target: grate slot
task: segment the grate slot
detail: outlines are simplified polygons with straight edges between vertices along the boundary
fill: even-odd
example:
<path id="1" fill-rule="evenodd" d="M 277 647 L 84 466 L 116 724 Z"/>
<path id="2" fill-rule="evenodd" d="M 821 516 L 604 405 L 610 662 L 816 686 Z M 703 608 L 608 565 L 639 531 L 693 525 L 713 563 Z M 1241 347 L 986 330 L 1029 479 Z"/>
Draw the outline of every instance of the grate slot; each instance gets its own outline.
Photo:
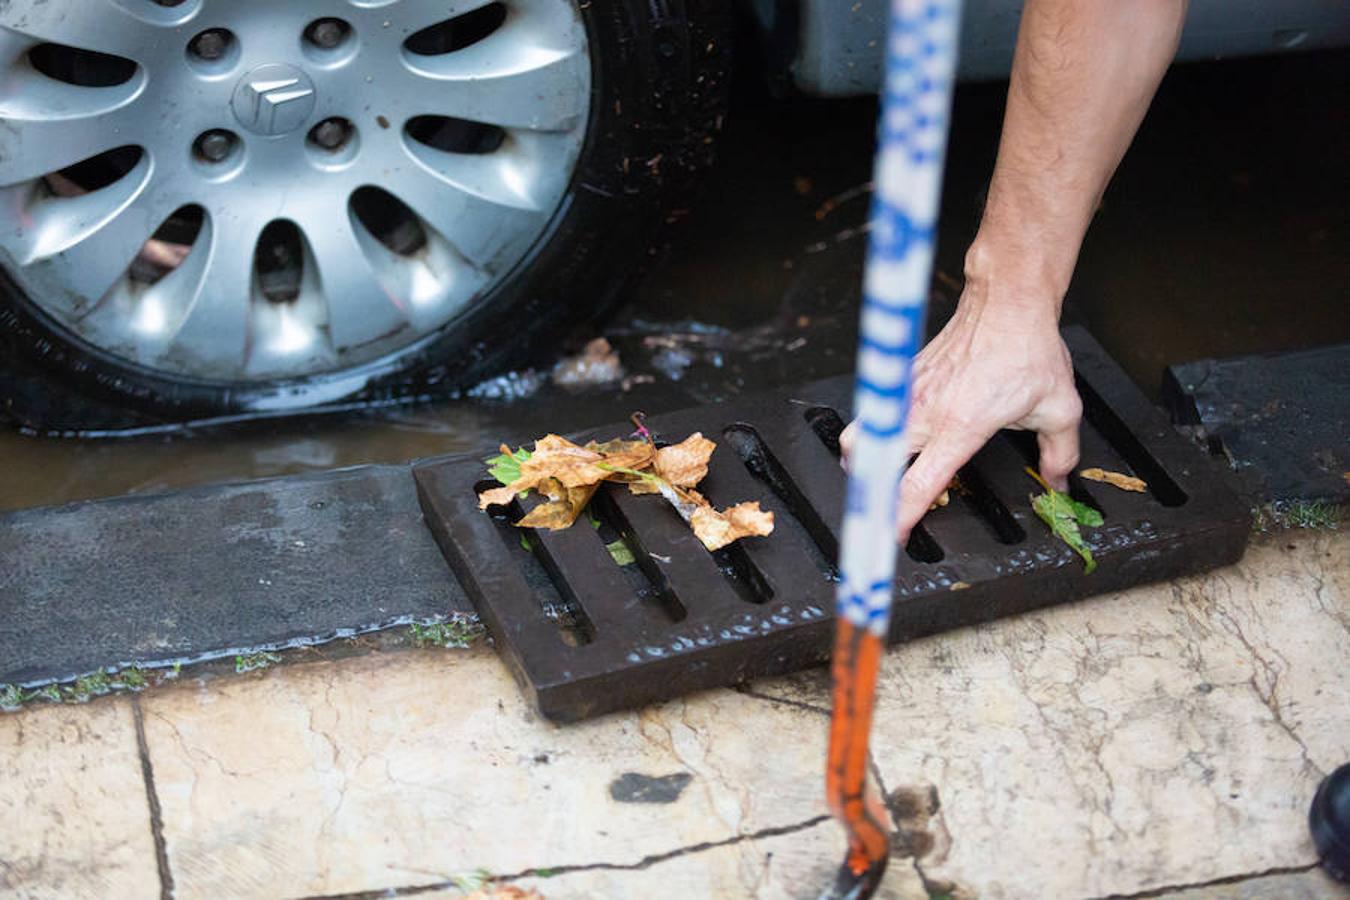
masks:
<path id="1" fill-rule="evenodd" d="M 738 542 L 729 546 L 710 552 L 719 570 L 727 578 L 733 589 L 743 601 L 756 605 L 764 604 L 773 599 L 775 592 L 773 587 L 760 569 L 751 559 L 744 546 Z"/>
<path id="2" fill-rule="evenodd" d="M 549 571 L 557 574 L 558 584 L 567 584 L 570 596 L 583 611 L 602 637 L 628 635 L 670 625 L 672 620 L 658 603 L 651 602 L 652 588 L 638 572 L 629 573 L 635 566 L 620 567 L 610 555 L 598 530 L 589 526 L 585 515 L 571 527 L 560 531 L 536 529 L 531 539 Z"/>
<path id="3" fill-rule="evenodd" d="M 826 534 L 820 537 L 827 546 L 837 547 L 844 505 L 845 478 L 840 467 L 837 453 L 832 452 L 815 431 L 794 415 L 777 421 L 760 416 L 755 417 L 755 428 L 766 446 L 771 446 L 786 480 L 796 486 L 816 519 L 824 525 Z M 826 555 L 832 559 L 837 558 L 837 551 Z"/>
<path id="4" fill-rule="evenodd" d="M 642 582 L 637 591 L 639 596 L 650 597 L 661 610 L 668 621 L 675 623 L 683 621 L 688 617 L 687 609 L 674 594 L 666 577 L 660 570 L 657 560 L 653 559 L 641 539 L 631 527 L 613 500 L 612 493 L 621 488 L 605 486 L 593 498 L 591 505 L 601 523 L 599 531 L 600 539 L 607 544 L 615 540 L 623 540 L 636 559 L 633 566 L 621 567 L 625 572 L 635 570 Z"/>
<path id="5" fill-rule="evenodd" d="M 744 423 L 736 423 L 725 428 L 722 433 L 727 444 L 734 451 L 748 473 L 771 490 L 792 519 L 794 524 L 802 530 L 814 552 L 813 561 L 821 573 L 831 580 L 838 580 L 837 558 L 838 543 L 833 531 L 811 504 L 754 427 Z M 833 477 L 833 473 L 822 473 L 822 477 Z"/>
<path id="6" fill-rule="evenodd" d="M 1039 451 L 1036 435 L 1031 432 L 1016 430 L 1005 430 L 1004 433 L 1025 461 L 1027 466 L 1039 471 Z M 1101 504 L 1076 471 L 1068 475 L 1069 494 L 1073 499 L 1102 512 L 1105 519 L 1106 513 Z M 1037 493 L 1041 490 L 1036 488 Z"/>
<path id="7" fill-rule="evenodd" d="M 1026 541 L 1026 533 L 1003 500 L 993 489 L 978 465 L 978 454 L 974 461 L 963 468 L 959 474 L 962 490 L 954 492 L 959 498 L 959 502 L 964 503 L 987 528 L 998 542 L 1005 545 L 1015 545 Z"/>
<path id="8" fill-rule="evenodd" d="M 841 458 L 842 452 L 839 438 L 845 426 L 843 418 L 832 408 L 816 406 L 805 411 L 803 417 L 824 448 L 832 454 L 836 462 Z M 945 557 L 945 551 L 921 522 L 912 531 L 905 550 L 910 559 L 918 563 L 931 564 L 941 562 Z M 830 557 L 837 560 L 837 546 L 835 551 Z"/>
<path id="9" fill-rule="evenodd" d="M 618 530 L 642 552 L 640 558 L 652 561 L 647 573 L 664 593 L 672 595 L 686 611 L 690 620 L 746 603 L 756 604 L 762 601 L 737 565 L 746 563 L 724 554 L 709 554 L 669 504 L 657 497 L 632 495 L 626 490 L 609 492 L 617 514 L 616 524 L 623 523 Z"/>
<path id="10" fill-rule="evenodd" d="M 838 412 L 830 407 L 814 406 L 804 410 L 803 417 L 824 445 L 837 457 L 841 456 L 840 436 L 847 425 Z"/>
<path id="11" fill-rule="evenodd" d="M 1133 471 L 1148 484 L 1150 493 L 1165 507 L 1180 507 L 1189 500 L 1186 493 L 1117 413 L 1110 407 L 1086 379 L 1076 373 L 1076 384 L 1084 404 L 1085 418 L 1114 449 Z"/>
<path id="12" fill-rule="evenodd" d="M 512 500 L 509 505 L 488 507 L 488 514 L 506 549 L 508 557 L 516 562 L 522 576 L 538 596 L 542 613 L 556 623 L 562 642 L 570 646 L 583 646 L 595 641 L 596 629 L 580 602 L 573 587 L 556 565 L 553 556 L 542 551 L 542 544 L 535 529 L 517 527 L 514 523 L 523 518 L 525 512 L 518 500 Z M 481 481 L 474 488 L 476 494 L 499 486 L 495 481 Z"/>
<path id="13" fill-rule="evenodd" d="M 768 581 L 774 598 L 781 601 L 797 601 L 807 594 L 822 588 L 828 588 L 838 580 L 837 571 L 821 551 L 789 505 L 763 482 L 749 471 L 738 455 L 717 451 L 710 461 L 708 475 L 704 482 L 709 499 L 720 506 L 753 499 L 775 516 L 774 532 L 766 538 L 749 538 L 732 545 L 746 554 L 753 565 Z M 730 426 L 729 431 L 748 426 Z"/>

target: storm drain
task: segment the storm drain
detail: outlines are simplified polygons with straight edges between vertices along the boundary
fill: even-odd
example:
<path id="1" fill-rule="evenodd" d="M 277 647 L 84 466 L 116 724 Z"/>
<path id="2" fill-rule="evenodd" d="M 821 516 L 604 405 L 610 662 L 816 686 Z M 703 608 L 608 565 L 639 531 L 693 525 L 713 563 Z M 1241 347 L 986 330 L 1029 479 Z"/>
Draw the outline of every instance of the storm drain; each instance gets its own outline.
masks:
<path id="1" fill-rule="evenodd" d="M 446 558 L 487 624 L 501 653 L 541 713 L 554 720 L 574 720 L 822 663 L 829 654 L 844 479 L 838 460 L 838 438 L 850 401 L 850 379 L 839 378 L 731 403 L 657 417 L 648 423 L 658 437 L 674 442 L 697 430 L 719 442 L 701 491 L 718 507 L 753 498 L 775 513 L 775 532 L 709 554 L 666 502 L 606 484 L 592 503 L 592 518 L 561 532 L 522 530 L 510 524 L 520 509 L 489 515 L 477 510 L 477 492 L 486 487 L 482 462 L 461 457 L 424 463 L 414 469 L 423 512 Z M 1085 406 L 1081 465 L 1136 475 L 1150 486 L 1146 495 L 1073 479 L 1073 495 L 1104 512 L 1104 525 L 1084 531 L 1099 568 L 1086 576 L 1079 556 L 1052 537 L 1030 508 L 1029 495 L 1039 490 L 1023 470 L 1035 461 L 1035 437 L 1008 432 L 997 435 L 964 470 L 948 505 L 930 513 L 912 538 L 897 575 L 890 639 L 900 641 L 1236 562 L 1242 555 L 1249 528 L 1248 513 L 1213 462 L 1181 437 L 1084 330 L 1066 329 Z M 636 562 L 620 567 L 606 548 L 616 540 L 624 541 Z M 580 440 L 626 435 L 632 426 L 618 425 L 581 434 Z"/>

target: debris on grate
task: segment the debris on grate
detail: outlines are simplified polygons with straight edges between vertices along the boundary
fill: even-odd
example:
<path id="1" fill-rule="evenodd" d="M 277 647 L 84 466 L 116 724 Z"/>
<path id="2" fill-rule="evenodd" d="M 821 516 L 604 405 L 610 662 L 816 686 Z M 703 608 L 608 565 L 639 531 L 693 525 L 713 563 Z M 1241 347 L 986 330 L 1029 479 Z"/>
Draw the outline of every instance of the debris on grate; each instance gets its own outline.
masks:
<path id="1" fill-rule="evenodd" d="M 773 536 L 746 540 L 710 555 L 670 507 L 605 484 L 591 506 L 603 527 L 520 533 L 504 515 L 488 516 L 476 508 L 485 473 L 480 459 L 460 457 L 423 462 L 413 470 L 426 519 L 452 569 L 476 605 L 509 665 L 542 714 L 554 720 L 569 721 L 822 663 L 829 654 L 844 484 L 837 443 L 850 403 L 851 380 L 839 378 L 736 402 L 654 417 L 648 427 L 673 439 L 699 430 L 720 442 L 700 490 L 715 504 L 755 498 L 776 515 Z M 1249 529 L 1249 514 L 1214 463 L 1178 435 L 1085 330 L 1066 329 L 1085 406 L 1082 465 L 1143 478 L 1149 491 L 1140 495 L 1072 478 L 1073 496 L 1103 511 L 1104 525 L 1084 531 L 1099 568 L 1086 576 L 1075 552 L 1052 536 L 1036 518 L 1027 497 L 1037 490 L 1024 468 L 1035 463 L 1035 440 L 1009 431 L 996 436 L 962 472 L 950 504 L 930 512 L 911 541 L 897 573 L 890 639 L 899 641 L 1236 562 L 1242 555 Z M 618 566 L 605 546 L 618 535 L 633 553 L 635 566 Z M 626 428 L 619 425 L 582 434 L 578 440 L 611 438 Z"/>

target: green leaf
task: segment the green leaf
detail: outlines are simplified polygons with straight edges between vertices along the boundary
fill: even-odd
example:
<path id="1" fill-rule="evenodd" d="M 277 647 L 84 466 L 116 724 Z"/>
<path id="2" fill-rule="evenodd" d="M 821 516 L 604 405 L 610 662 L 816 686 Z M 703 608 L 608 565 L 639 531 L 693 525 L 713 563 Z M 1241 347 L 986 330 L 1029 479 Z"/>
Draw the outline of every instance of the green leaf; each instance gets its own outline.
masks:
<path id="1" fill-rule="evenodd" d="M 1068 502 L 1072 510 L 1075 519 L 1079 525 L 1090 527 L 1100 527 L 1105 523 L 1101 512 L 1085 504 L 1068 497 Z"/>
<path id="2" fill-rule="evenodd" d="M 532 552 L 533 548 L 532 544 L 527 536 L 523 533 L 521 533 L 519 541 L 521 548 L 528 552 Z"/>
<path id="3" fill-rule="evenodd" d="M 601 527 L 601 522 L 598 516 L 592 507 L 588 505 L 586 511 L 591 527 L 597 530 Z"/>
<path id="4" fill-rule="evenodd" d="M 500 483 L 505 486 L 517 481 L 521 477 L 520 464 L 531 457 L 531 453 L 522 447 L 511 454 L 503 453 L 485 460 L 490 475 Z"/>
<path id="5" fill-rule="evenodd" d="M 606 545 L 606 548 L 616 563 L 621 566 L 631 565 L 635 563 L 635 559 L 634 555 L 626 542 L 620 539 Z"/>
<path id="6" fill-rule="evenodd" d="M 1050 528 L 1053 534 L 1064 542 L 1082 557 L 1085 563 L 1085 574 L 1091 574 L 1096 568 L 1095 561 L 1079 530 L 1080 523 L 1091 527 L 1102 524 L 1103 519 L 1100 512 L 1075 501 L 1066 494 L 1050 489 L 1045 493 L 1032 497 L 1032 505 L 1035 512 Z"/>

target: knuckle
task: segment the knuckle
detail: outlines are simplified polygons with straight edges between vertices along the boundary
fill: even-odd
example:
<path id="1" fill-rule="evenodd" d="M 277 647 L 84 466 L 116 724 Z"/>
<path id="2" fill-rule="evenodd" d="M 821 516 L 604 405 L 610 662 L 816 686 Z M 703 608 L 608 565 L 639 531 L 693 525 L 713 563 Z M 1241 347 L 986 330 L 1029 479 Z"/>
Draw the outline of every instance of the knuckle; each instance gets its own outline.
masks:
<path id="1" fill-rule="evenodd" d="M 930 471 L 929 467 L 916 465 L 907 472 L 904 479 L 904 487 L 908 489 L 906 501 L 910 502 L 915 495 L 924 495 L 931 491 L 936 481 L 936 473 Z"/>
<path id="2" fill-rule="evenodd" d="M 850 451 L 856 440 L 858 425 L 856 419 L 847 425 L 839 435 L 839 442 L 843 451 L 846 453 Z"/>

